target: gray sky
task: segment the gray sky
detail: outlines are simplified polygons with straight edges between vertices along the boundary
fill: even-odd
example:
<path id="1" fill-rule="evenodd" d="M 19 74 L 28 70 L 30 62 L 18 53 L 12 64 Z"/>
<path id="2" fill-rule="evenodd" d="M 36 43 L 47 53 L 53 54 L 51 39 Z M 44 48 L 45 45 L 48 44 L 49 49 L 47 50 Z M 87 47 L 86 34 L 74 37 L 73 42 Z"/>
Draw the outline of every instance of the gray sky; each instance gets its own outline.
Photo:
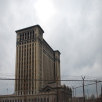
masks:
<path id="1" fill-rule="evenodd" d="M 92 78 L 102 77 L 102 24 L 102 0 L 0 0 L 0 77 L 3 77 L 3 75 L 7 75 L 9 73 L 14 75 L 15 70 L 16 40 L 16 35 L 15 31 L 22 28 L 28 27 L 34 25 L 39 24 L 45 32 L 44 34 L 44 38 L 54 50 L 59 50 L 61 53 L 61 73 L 62 77 L 65 76 L 86 76 Z"/>

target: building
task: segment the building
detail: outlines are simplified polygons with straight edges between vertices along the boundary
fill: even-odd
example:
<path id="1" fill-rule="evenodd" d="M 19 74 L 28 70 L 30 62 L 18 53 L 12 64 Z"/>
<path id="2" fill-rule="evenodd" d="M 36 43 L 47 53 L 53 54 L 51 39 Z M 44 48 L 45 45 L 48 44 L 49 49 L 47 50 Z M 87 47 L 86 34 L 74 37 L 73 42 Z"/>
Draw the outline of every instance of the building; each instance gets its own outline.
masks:
<path id="1" fill-rule="evenodd" d="M 16 31 L 17 34 L 16 39 L 16 60 L 15 79 L 16 77 L 15 84 L 15 90 L 14 95 L 12 95 L 0 96 L 2 100 L 0 102 L 4 102 L 3 100 L 9 99 L 10 102 L 51 102 L 58 102 L 58 100 L 62 100 L 62 102 L 68 102 L 69 98 L 70 100 L 72 96 L 72 91 L 69 87 L 61 85 L 60 78 L 60 52 L 57 50 L 54 51 L 49 45 L 43 38 L 43 34 L 44 32 L 42 28 L 38 25 L 34 25 L 36 26 L 33 26 L 22 29 Z"/>
<path id="2" fill-rule="evenodd" d="M 40 89 L 40 88 L 44 87 L 47 83 L 55 82 L 56 78 L 58 80 L 60 80 L 60 52 L 58 51 L 54 51 L 43 38 L 43 34 L 44 32 L 42 28 L 38 25 L 37 25 L 30 27 L 19 30 L 16 31 L 17 35 L 16 50 L 16 79 L 26 79 L 24 80 L 16 80 L 15 83 L 15 91 L 17 95 L 21 95 L 25 93 L 29 95 L 30 94 L 38 94 Z M 60 85 L 60 81 L 58 84 Z"/>

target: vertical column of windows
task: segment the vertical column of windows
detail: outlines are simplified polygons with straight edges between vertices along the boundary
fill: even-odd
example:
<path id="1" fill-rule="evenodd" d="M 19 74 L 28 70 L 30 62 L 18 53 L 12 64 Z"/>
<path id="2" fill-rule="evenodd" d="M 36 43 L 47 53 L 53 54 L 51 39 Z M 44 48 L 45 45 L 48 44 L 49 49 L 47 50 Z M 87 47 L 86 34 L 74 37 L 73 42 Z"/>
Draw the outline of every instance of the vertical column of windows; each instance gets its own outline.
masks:
<path id="1" fill-rule="evenodd" d="M 16 77 L 18 80 L 18 75 L 19 67 L 19 47 L 17 47 L 17 63 L 16 61 L 17 64 L 16 69 L 17 67 L 16 72 Z M 16 82 L 16 91 L 18 91 L 18 81 L 17 79 Z"/>
<path id="2" fill-rule="evenodd" d="M 52 74 L 50 62 L 50 58 L 48 56 L 49 60 L 49 64 L 48 62 L 49 66 L 49 69 L 47 70 L 51 70 L 49 72 L 49 80 L 51 80 L 51 74 Z"/>
<path id="3" fill-rule="evenodd" d="M 30 86 L 31 84 L 30 89 L 30 95 L 32 92 L 32 44 L 30 44 L 30 77 L 31 81 L 30 79 Z M 30 38 L 31 36 L 31 31 L 30 33 Z"/>
<path id="4" fill-rule="evenodd" d="M 33 93 L 32 87 L 33 85 L 33 81 L 32 78 L 33 80 L 32 75 L 33 77 L 32 70 L 32 43 L 31 45 L 31 93 Z M 31 31 L 30 34 L 31 36 Z"/>
<path id="5" fill-rule="evenodd" d="M 34 77 L 34 43 L 32 43 L 32 93 L 33 95 L 34 87 L 34 79 L 33 81 Z"/>
<path id="6" fill-rule="evenodd" d="M 30 89 L 30 81 L 29 72 L 30 66 L 29 65 L 30 59 L 29 61 L 30 57 L 29 59 L 30 55 L 30 44 L 28 44 L 28 73 L 27 71 L 28 76 L 27 74 L 29 80 L 28 81 L 28 92 Z"/>
<path id="7" fill-rule="evenodd" d="M 51 79 L 53 82 L 53 73 L 54 69 L 53 71 L 54 67 L 52 65 L 52 60 L 50 58 L 50 63 L 51 75 Z"/>
<path id="8" fill-rule="evenodd" d="M 20 63 L 19 72 L 19 79 L 21 79 L 21 65 Z M 19 80 L 19 93 L 21 89 L 21 80 Z M 21 50 L 20 51 L 21 53 Z"/>
<path id="9" fill-rule="evenodd" d="M 35 67 L 34 65 L 35 72 L 34 70 L 35 74 L 34 72 L 35 78 L 34 76 L 35 82 L 35 86 L 34 84 L 35 88 L 35 94 L 36 92 L 36 41 L 35 44 L 35 55 L 34 53 L 35 57 L 35 65 L 34 63 Z"/>
<path id="10" fill-rule="evenodd" d="M 20 88 L 22 87 L 20 86 L 21 83 L 20 82 L 22 81 L 20 80 L 21 78 L 20 76 L 21 75 L 21 62 L 19 66 L 19 80 L 18 81 L 19 81 L 19 84 L 18 84 L 19 86 L 18 87 L 19 88 L 19 94 L 20 94 Z M 20 54 L 21 54 L 21 49 L 20 49 Z M 21 57 L 19 56 L 20 57 L 20 61 L 21 61 Z M 21 48 L 21 47 L 20 47 Z"/>
<path id="11" fill-rule="evenodd" d="M 52 62 L 53 74 L 52 73 L 53 79 L 54 81 L 54 60 L 53 58 Z"/>
<path id="12" fill-rule="evenodd" d="M 15 76 L 17 80 L 17 73 L 18 63 L 18 59 L 16 61 L 16 75 Z M 17 91 L 17 81 L 15 79 L 15 91 Z M 16 57 L 18 58 L 18 50 L 16 48 Z"/>
<path id="13" fill-rule="evenodd" d="M 50 78 L 50 74 L 49 70 L 50 70 L 49 64 L 50 60 L 49 62 L 49 57 L 47 55 L 48 60 L 48 64 L 47 71 L 49 72 L 48 75 L 48 81 Z M 48 82 L 49 84 L 49 81 Z"/>
<path id="14" fill-rule="evenodd" d="M 25 45 L 25 67 L 28 73 L 27 61 L 27 45 Z M 26 83 L 26 87 L 27 89 L 26 90 L 28 91 L 28 79 Z"/>
<path id="15" fill-rule="evenodd" d="M 22 91 L 21 90 L 21 81 L 22 83 L 21 78 L 21 73 L 22 67 L 22 63 L 20 63 L 19 72 L 19 80 L 20 78 L 19 83 L 19 91 Z M 22 50 L 21 52 L 22 47 L 20 50 L 20 51 L 22 55 Z M 21 56 L 21 58 L 20 61 L 22 58 Z M 19 93 L 20 93 L 21 92 L 19 92 Z"/>
<path id="16" fill-rule="evenodd" d="M 22 59 L 21 64 L 21 79 L 24 78 L 22 79 L 26 78 L 24 76 L 24 45 L 22 45 L 22 50 L 21 48 L 22 53 L 21 56 L 22 58 L 21 61 Z M 23 84 L 24 80 L 21 80 L 21 90 L 23 90 L 24 84 L 24 82 Z"/>
<path id="17" fill-rule="evenodd" d="M 40 57 L 39 55 L 40 59 L 39 58 L 40 61 L 40 80 L 42 80 L 42 46 L 43 45 L 39 44 L 39 53 Z M 40 81 L 40 88 L 42 84 L 42 81 Z"/>
<path id="18" fill-rule="evenodd" d="M 26 61 L 27 65 L 26 63 L 27 73 L 27 79 L 28 77 L 27 86 L 27 91 L 29 91 L 29 82 L 28 69 L 28 51 L 29 47 L 27 43 L 27 45 L 26 48 L 27 46 L 26 51 L 27 51 L 26 54 Z"/>
<path id="19" fill-rule="evenodd" d="M 53 78 L 53 70 L 54 72 L 52 64 L 52 59 L 51 61 L 51 67 L 52 73 L 51 80 L 55 80 Z"/>
<path id="20" fill-rule="evenodd" d="M 26 75 L 28 80 L 26 82 L 26 89 L 28 94 L 28 84 L 29 80 L 28 75 L 28 45 L 25 45 L 25 49 L 26 51 L 25 55 L 25 59 L 26 71 L 27 71 Z"/>
<path id="21" fill-rule="evenodd" d="M 51 70 L 50 76 L 50 80 L 52 80 L 52 74 L 51 63 L 51 59 L 49 58 L 50 63 L 49 61 L 50 72 Z"/>
<path id="22" fill-rule="evenodd" d="M 27 45 L 23 44 L 22 49 L 22 75 L 24 76 L 22 76 L 24 80 L 23 79 L 22 86 L 22 90 L 23 94 L 27 93 L 27 74 L 26 61 L 26 46 Z"/>
<path id="23" fill-rule="evenodd" d="M 31 85 L 31 44 L 29 44 L 29 93 L 30 95 Z"/>
<path id="24" fill-rule="evenodd" d="M 21 70 L 21 78 L 23 78 L 24 80 L 21 80 L 21 90 L 23 90 L 21 91 L 25 90 L 25 81 L 24 82 L 25 79 L 26 78 L 25 73 L 25 53 L 24 44 L 22 47 L 22 58 L 21 67 L 22 65 Z M 24 92 L 22 92 L 22 93 L 23 93 Z"/>
<path id="25" fill-rule="evenodd" d="M 21 68 L 20 59 L 21 61 L 20 53 L 21 55 L 20 46 L 19 49 L 19 61 L 18 74 L 18 80 L 19 78 L 18 83 L 18 91 L 20 91 L 20 66 Z"/>
<path id="26" fill-rule="evenodd" d="M 43 76 L 44 78 L 43 79 L 45 80 L 45 53 L 43 56 Z M 45 82 L 44 81 L 44 83 L 45 83 Z"/>
<path id="27" fill-rule="evenodd" d="M 46 54 L 46 73 L 47 73 L 47 75 L 45 76 L 47 81 L 48 80 L 48 74 L 49 74 L 49 71 L 48 71 L 48 58 Z M 46 85 L 48 82 L 46 81 Z M 47 72 L 48 72 L 48 73 Z M 47 77 L 46 76 L 47 76 Z"/>
<path id="28" fill-rule="evenodd" d="M 17 68 L 18 72 L 17 70 L 17 79 L 19 79 L 19 73 L 20 63 Z M 17 80 L 17 89 L 19 92 L 19 80 Z M 20 60 L 20 55 L 19 57 L 18 64 Z M 18 53 L 20 54 L 20 47 Z"/>
<path id="29" fill-rule="evenodd" d="M 44 57 L 43 62 L 44 60 L 43 64 L 44 72 L 43 70 L 44 76 L 44 80 L 46 80 L 47 80 L 47 76 L 48 78 L 47 74 L 48 76 L 47 67 L 47 57 L 45 53 L 44 55 Z M 44 83 L 44 85 L 47 84 L 47 81 L 46 81 Z"/>
<path id="30" fill-rule="evenodd" d="M 22 92 L 24 94 L 25 93 L 25 77 L 26 79 L 25 74 L 24 61 L 24 52 L 25 54 L 24 50 L 24 46 L 22 46 L 22 51 L 21 49 L 22 53 L 21 55 L 22 59 L 21 64 L 22 65 L 21 70 L 21 75 L 22 73 L 21 78 L 23 78 L 24 80 L 22 80 L 22 91 L 24 90 L 24 92 Z"/>
<path id="31" fill-rule="evenodd" d="M 27 72 L 27 80 L 28 78 L 27 83 L 27 93 L 29 90 L 28 86 L 29 88 L 29 83 L 28 70 L 28 43 L 26 46 L 26 66 L 27 70 L 26 68 Z"/>

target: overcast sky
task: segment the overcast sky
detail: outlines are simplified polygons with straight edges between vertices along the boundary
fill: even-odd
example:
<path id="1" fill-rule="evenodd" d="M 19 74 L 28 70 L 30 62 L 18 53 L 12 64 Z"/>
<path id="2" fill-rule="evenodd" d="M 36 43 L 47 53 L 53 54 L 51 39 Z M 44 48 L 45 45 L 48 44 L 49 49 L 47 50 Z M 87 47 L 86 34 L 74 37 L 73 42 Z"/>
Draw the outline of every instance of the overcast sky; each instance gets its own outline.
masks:
<path id="1" fill-rule="evenodd" d="M 61 76 L 86 76 L 91 78 L 95 78 L 102 77 L 102 0 L 0 0 L 0 77 L 3 77 L 3 75 L 8 75 L 9 73 L 14 75 L 15 71 L 15 67 L 16 47 L 16 35 L 15 31 L 20 29 L 34 25 L 39 24 L 45 32 L 44 34 L 44 38 L 54 50 L 59 50 L 61 53 Z"/>

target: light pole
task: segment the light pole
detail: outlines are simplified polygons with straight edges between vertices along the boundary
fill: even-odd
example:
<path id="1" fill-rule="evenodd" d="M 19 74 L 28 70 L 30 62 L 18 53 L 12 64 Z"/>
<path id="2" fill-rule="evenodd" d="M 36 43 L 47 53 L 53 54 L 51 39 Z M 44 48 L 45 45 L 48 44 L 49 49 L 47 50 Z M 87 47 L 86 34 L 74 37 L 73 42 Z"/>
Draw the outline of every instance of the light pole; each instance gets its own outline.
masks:
<path id="1" fill-rule="evenodd" d="M 85 77 L 86 76 L 82 77 L 83 82 L 82 86 L 83 84 L 83 94 L 84 102 L 85 102 L 85 94 L 84 85 L 84 81 Z"/>
<path id="2" fill-rule="evenodd" d="M 72 93 L 73 97 L 73 102 L 75 101 L 74 90 L 74 86 L 72 86 L 73 94 Z"/>
<path id="3" fill-rule="evenodd" d="M 98 99 L 98 94 L 97 85 L 98 81 L 96 79 L 95 83 L 96 81 L 96 93 Z"/>
<path id="4" fill-rule="evenodd" d="M 87 88 L 87 99 L 89 99 L 89 90 Z"/>

